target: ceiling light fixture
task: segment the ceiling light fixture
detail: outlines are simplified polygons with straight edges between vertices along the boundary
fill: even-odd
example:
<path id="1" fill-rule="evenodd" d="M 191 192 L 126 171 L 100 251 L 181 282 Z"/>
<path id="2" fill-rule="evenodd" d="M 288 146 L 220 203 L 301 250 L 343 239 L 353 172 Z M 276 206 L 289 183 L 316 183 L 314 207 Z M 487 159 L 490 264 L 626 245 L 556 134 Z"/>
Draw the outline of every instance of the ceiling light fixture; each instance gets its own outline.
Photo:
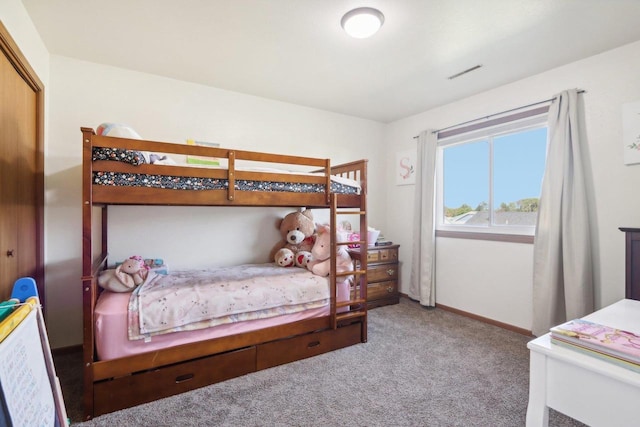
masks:
<path id="1" fill-rule="evenodd" d="M 355 38 L 366 38 L 371 36 L 378 31 L 384 22 L 384 15 L 379 10 L 368 7 L 362 7 L 351 10 L 344 15 L 341 20 L 341 25 L 347 34 Z"/>

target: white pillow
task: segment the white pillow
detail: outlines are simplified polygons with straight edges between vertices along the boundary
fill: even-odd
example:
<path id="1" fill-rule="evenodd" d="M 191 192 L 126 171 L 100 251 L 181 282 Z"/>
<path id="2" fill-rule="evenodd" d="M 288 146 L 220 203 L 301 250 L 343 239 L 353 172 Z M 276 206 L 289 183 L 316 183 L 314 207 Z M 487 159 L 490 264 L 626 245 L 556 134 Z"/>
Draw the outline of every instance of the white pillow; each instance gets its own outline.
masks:
<path id="1" fill-rule="evenodd" d="M 96 133 L 99 135 L 125 138 L 142 140 L 142 138 L 134 129 L 129 126 L 125 124 L 115 123 L 103 123 L 98 126 Z"/>

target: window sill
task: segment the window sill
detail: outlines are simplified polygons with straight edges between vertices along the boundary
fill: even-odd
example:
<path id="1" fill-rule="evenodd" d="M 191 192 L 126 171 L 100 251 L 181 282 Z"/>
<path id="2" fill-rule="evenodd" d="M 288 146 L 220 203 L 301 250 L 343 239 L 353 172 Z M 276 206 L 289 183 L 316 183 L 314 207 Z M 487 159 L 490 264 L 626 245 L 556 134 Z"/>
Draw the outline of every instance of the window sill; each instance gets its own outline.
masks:
<path id="1" fill-rule="evenodd" d="M 534 236 L 530 235 L 502 234 L 496 233 L 474 232 L 460 231 L 440 230 L 436 230 L 435 235 L 436 237 L 455 238 L 463 239 L 482 240 L 515 243 L 534 244 Z"/>

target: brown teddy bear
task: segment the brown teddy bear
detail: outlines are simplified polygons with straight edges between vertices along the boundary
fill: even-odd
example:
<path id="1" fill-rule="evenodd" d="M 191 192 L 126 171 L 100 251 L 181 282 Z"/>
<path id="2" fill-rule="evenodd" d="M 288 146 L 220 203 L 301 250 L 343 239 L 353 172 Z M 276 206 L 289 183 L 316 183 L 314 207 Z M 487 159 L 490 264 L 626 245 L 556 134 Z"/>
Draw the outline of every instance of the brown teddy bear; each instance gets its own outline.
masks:
<path id="1" fill-rule="evenodd" d="M 271 253 L 271 259 L 279 265 L 284 267 L 295 266 L 305 268 L 311 257 L 311 250 L 315 242 L 316 232 L 312 211 L 308 210 L 288 213 L 277 225 L 283 239 L 275 245 Z"/>

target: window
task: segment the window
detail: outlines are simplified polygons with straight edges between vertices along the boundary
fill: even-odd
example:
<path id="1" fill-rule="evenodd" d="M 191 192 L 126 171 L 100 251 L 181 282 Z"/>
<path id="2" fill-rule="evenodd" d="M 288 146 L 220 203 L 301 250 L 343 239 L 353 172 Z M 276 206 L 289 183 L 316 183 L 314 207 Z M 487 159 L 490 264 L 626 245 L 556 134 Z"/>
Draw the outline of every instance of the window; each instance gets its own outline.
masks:
<path id="1" fill-rule="evenodd" d="M 547 141 L 546 107 L 544 113 L 522 118 L 523 114 L 518 114 L 515 120 L 508 117 L 494 120 L 492 126 L 473 125 L 471 130 L 459 129 L 448 134 L 439 133 L 438 151 L 437 226 L 438 230 L 508 234 L 534 235 L 540 192 L 545 165 Z"/>

